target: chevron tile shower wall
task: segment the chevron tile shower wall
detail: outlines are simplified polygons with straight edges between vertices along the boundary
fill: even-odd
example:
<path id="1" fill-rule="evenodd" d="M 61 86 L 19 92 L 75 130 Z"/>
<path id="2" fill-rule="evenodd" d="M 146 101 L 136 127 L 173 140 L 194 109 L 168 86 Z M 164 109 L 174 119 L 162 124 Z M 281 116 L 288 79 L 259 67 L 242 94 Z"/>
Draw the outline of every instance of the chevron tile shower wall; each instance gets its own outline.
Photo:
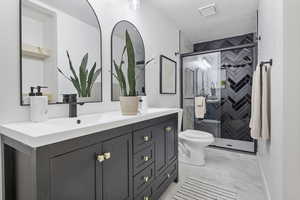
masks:
<path id="1" fill-rule="evenodd" d="M 222 102 L 221 109 L 221 137 L 223 138 L 239 140 L 252 141 L 250 134 L 249 124 L 251 112 L 251 101 L 252 81 L 252 77 L 254 69 L 253 56 L 253 48 L 244 48 L 242 49 L 238 49 L 227 51 L 221 52 L 221 62 L 222 68 L 226 68 L 226 87 L 222 89 Z"/>

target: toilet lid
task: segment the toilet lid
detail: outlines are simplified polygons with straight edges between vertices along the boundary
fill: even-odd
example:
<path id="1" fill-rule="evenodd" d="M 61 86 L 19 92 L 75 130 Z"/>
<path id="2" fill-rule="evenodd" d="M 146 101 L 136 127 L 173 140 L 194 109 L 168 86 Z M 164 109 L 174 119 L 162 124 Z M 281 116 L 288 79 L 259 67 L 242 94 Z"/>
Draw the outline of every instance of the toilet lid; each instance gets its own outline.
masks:
<path id="1" fill-rule="evenodd" d="M 213 135 L 209 133 L 203 131 L 195 130 L 187 130 L 183 132 L 182 131 L 181 135 L 187 137 L 191 139 L 200 139 L 213 138 Z"/>

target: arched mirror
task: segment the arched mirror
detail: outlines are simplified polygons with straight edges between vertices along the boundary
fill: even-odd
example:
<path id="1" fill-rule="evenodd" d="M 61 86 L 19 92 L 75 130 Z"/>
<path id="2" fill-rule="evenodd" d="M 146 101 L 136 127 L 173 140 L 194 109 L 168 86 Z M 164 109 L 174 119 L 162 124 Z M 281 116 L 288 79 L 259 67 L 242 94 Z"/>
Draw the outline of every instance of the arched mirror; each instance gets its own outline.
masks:
<path id="1" fill-rule="evenodd" d="M 67 103 L 66 97 L 71 94 L 77 94 L 78 102 L 98 102 L 102 101 L 102 67 L 101 30 L 99 22 L 95 12 L 87 0 L 20 0 L 20 14 L 21 18 L 20 23 L 20 47 L 21 61 L 20 66 L 21 70 L 21 105 L 29 105 L 29 96 L 33 94 L 31 90 L 36 93 L 37 86 L 48 87 L 42 89 L 43 95 L 48 96 L 49 104 L 63 103 Z"/>
<path id="2" fill-rule="evenodd" d="M 118 65 L 120 64 L 125 43 L 126 30 L 127 30 L 131 38 L 133 45 L 135 53 L 136 61 L 136 87 L 137 95 L 145 95 L 145 52 L 144 43 L 140 33 L 136 27 L 131 23 L 127 21 L 121 21 L 116 24 L 112 32 L 111 39 L 111 44 L 112 50 L 111 54 L 112 58 L 112 65 L 111 69 L 112 73 L 111 78 L 112 78 L 111 87 L 112 88 L 111 93 L 112 101 L 118 101 L 121 94 L 119 84 L 115 76 L 112 74 L 115 73 L 114 64 L 115 61 Z M 127 72 L 127 62 L 125 62 L 122 68 L 125 75 Z M 125 52 L 123 59 L 124 61 L 127 60 Z"/>

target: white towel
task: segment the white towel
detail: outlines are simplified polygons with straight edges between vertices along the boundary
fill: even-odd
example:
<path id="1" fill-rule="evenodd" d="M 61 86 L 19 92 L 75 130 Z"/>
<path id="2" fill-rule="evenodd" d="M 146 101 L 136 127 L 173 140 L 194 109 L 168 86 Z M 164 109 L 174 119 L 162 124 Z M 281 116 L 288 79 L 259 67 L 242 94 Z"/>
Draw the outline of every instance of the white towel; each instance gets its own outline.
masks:
<path id="1" fill-rule="evenodd" d="M 252 97 L 251 120 L 250 119 L 251 137 L 254 139 L 265 139 L 265 140 L 269 139 L 269 104 L 269 71 L 270 65 L 267 65 L 262 67 L 258 66 L 253 75 Z"/>
<path id="2" fill-rule="evenodd" d="M 270 130 L 269 125 L 270 127 L 270 120 L 269 122 L 270 116 L 270 98 L 269 100 L 270 94 L 269 95 L 270 87 L 269 89 L 270 85 L 270 66 L 271 65 L 267 64 L 262 68 L 262 125 L 261 138 L 265 140 L 268 140 L 270 137 Z"/>
<path id="3" fill-rule="evenodd" d="M 252 103 L 251 112 L 251 116 L 250 125 L 249 125 L 251 129 L 251 137 L 254 139 L 259 139 L 261 134 L 261 73 L 260 66 L 257 66 L 257 67 L 253 74 L 252 94 L 252 100 L 251 105 Z"/>
<path id="4" fill-rule="evenodd" d="M 195 115 L 197 119 L 203 119 L 206 113 L 206 98 L 202 96 L 198 96 L 200 97 L 195 97 Z"/>

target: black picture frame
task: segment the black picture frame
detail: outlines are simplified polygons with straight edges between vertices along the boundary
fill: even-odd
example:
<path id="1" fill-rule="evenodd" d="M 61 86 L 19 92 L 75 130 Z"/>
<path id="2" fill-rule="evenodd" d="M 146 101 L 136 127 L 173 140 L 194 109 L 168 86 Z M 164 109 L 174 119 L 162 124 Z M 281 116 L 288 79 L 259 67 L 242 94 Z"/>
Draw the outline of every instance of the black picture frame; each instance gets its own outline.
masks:
<path id="1" fill-rule="evenodd" d="M 160 55 L 160 94 L 172 95 L 176 95 L 177 93 L 177 62 L 166 56 L 162 55 Z M 170 91 L 164 91 L 163 84 L 164 79 L 163 78 L 163 64 L 164 60 L 171 62 L 174 64 L 174 92 Z"/>
<path id="2" fill-rule="evenodd" d="M 30 106 L 30 104 L 28 104 L 24 103 L 23 98 L 23 72 L 22 53 L 22 45 L 23 47 L 22 40 L 22 27 L 23 29 L 22 22 L 22 0 L 19 0 L 19 85 L 20 91 L 19 89 L 20 106 Z M 100 75 L 101 77 L 101 99 L 98 101 L 93 101 L 83 102 L 86 103 L 102 103 L 103 101 L 103 56 L 102 37 L 102 29 L 100 21 L 96 12 L 94 8 L 88 0 L 85 0 L 91 9 L 97 20 L 97 22 L 99 29 L 100 42 L 99 46 L 100 52 L 100 66 L 101 70 L 102 70 Z M 49 105 L 68 104 L 68 103 L 61 102 L 58 102 L 54 103 L 48 103 Z"/>

